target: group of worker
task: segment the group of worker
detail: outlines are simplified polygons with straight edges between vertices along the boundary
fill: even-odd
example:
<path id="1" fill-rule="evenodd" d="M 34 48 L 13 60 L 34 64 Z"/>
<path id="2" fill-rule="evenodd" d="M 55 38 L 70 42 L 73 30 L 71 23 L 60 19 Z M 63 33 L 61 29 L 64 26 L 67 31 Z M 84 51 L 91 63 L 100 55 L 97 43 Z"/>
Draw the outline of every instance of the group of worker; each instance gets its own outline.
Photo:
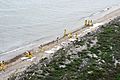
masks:
<path id="1" fill-rule="evenodd" d="M 67 30 L 65 28 L 64 31 L 64 39 L 67 35 L 69 39 L 73 37 L 73 36 L 72 32 L 71 32 L 67 34 Z M 75 37 L 77 41 L 78 39 L 78 33 L 75 33 Z"/>
<path id="2" fill-rule="evenodd" d="M 6 66 L 5 61 L 1 61 L 0 64 L 0 71 L 5 71 Z M 33 55 L 30 51 L 26 51 L 24 55 L 26 56 L 24 57 L 28 57 L 26 58 L 30 59 L 34 56 Z"/>
<path id="3" fill-rule="evenodd" d="M 25 57 L 28 57 L 26 58 L 31 59 L 33 56 L 32 52 L 28 51 L 25 52 Z"/>
<path id="4" fill-rule="evenodd" d="M 5 71 L 5 63 L 6 62 L 2 61 L 0 63 L 0 71 Z"/>
<path id="5" fill-rule="evenodd" d="M 91 20 L 85 20 L 84 26 L 93 26 L 93 21 Z M 67 31 L 68 30 L 64 29 L 64 37 L 66 37 L 68 35 L 68 38 L 72 38 L 72 33 L 71 32 L 68 34 L 67 35 Z M 78 38 L 78 34 L 76 32 L 75 36 L 77 40 Z"/>
<path id="6" fill-rule="evenodd" d="M 64 39 L 67 35 L 69 39 L 73 37 L 73 36 L 72 32 L 71 32 L 67 34 L 67 30 L 65 28 L 64 31 Z M 31 51 L 26 51 L 25 53 L 25 57 L 28 57 L 26 58 L 31 59 L 33 57 L 33 53 L 32 55 Z M 0 63 L 0 71 L 5 71 L 5 63 L 6 62 L 2 61 Z M 85 24 L 83 25 L 88 26 L 93 26 L 93 24 L 92 20 L 85 20 Z M 75 37 L 77 41 L 78 39 L 78 33 L 75 33 Z M 59 39 L 59 38 L 58 36 L 57 39 L 57 43 Z M 42 46 L 41 45 L 41 47 L 42 47 Z"/>
<path id="7" fill-rule="evenodd" d="M 87 26 L 93 26 L 93 21 L 91 20 L 85 20 L 85 21 L 84 25 Z"/>
<path id="8" fill-rule="evenodd" d="M 1 61 L 0 64 L 0 71 L 5 71 L 6 65 L 4 61 Z M 33 55 L 30 51 L 26 51 L 24 55 L 26 57 L 29 59 L 30 59 L 34 56 Z"/>

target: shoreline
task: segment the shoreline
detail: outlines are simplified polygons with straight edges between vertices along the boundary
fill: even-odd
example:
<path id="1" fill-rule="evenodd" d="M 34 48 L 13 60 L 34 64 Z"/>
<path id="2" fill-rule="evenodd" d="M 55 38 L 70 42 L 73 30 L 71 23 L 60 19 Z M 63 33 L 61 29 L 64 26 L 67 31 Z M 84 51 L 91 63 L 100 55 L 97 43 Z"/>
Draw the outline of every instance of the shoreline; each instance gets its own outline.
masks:
<path id="1" fill-rule="evenodd" d="M 50 57 L 48 57 L 39 61 L 37 64 L 33 64 L 30 66 L 24 71 L 15 75 L 10 77 L 9 79 L 12 80 L 25 80 L 23 79 L 36 80 L 40 79 L 43 80 L 62 80 L 66 79 L 71 80 L 80 80 L 78 79 L 85 80 L 87 79 L 92 80 L 98 80 L 96 79 L 103 80 L 119 80 L 120 78 L 119 74 L 120 70 L 120 61 L 119 63 L 120 57 L 119 53 L 120 49 L 119 50 L 120 43 L 119 45 L 120 38 L 119 33 L 120 35 L 120 16 L 118 17 L 106 24 L 98 27 L 99 28 L 95 31 L 85 35 L 83 38 L 79 38 L 78 41 L 68 42 L 64 43 L 68 46 L 63 46 L 62 48 L 50 55 Z M 117 52 L 114 52 L 115 51 Z M 99 76 L 100 75 L 102 76 Z"/>
<path id="2" fill-rule="evenodd" d="M 1 52 L 0 57 L 0 61 L 5 60 L 3 61 L 7 61 L 16 57 L 17 56 L 21 55 L 23 53 L 28 50 L 28 51 L 33 49 L 34 48 L 39 47 L 39 44 L 43 44 L 41 43 L 46 44 L 50 42 L 55 39 L 55 37 L 56 37 L 58 36 L 54 36 L 54 38 L 51 38 L 49 41 L 45 40 L 46 41 L 41 40 L 43 41 L 37 40 L 34 42 L 30 42 L 30 44 L 26 44 L 23 46 L 16 48 L 15 49 L 3 52 Z M 94 17 L 97 19 L 98 18 L 98 15 L 104 14 L 103 15 L 107 12 L 109 13 L 110 12 L 118 8 L 120 5 L 119 4 L 117 5 L 113 5 L 105 8 L 94 13 L 92 13 L 92 14 L 85 17 L 83 17 L 80 19 L 80 23 L 82 19 L 83 20 L 87 18 L 90 18 Z M 73 30 L 71 31 L 75 31 L 78 29 L 83 29 L 81 28 L 83 27 L 79 28 L 79 26 L 76 30 L 76 28 Z M 9 56 L 7 57 L 8 58 L 10 59 L 4 59 L 4 56 L 6 58 L 5 56 Z M 19 55 L 15 55 L 15 56 L 13 55 L 17 53 Z M 13 57 L 11 58 L 9 58 L 9 57 Z M 97 16 L 97 17 L 97 18 L 96 17 L 94 16 Z M 10 54 L 12 55 L 9 55 Z"/>
<path id="3" fill-rule="evenodd" d="M 40 41 L 41 40 L 37 41 L 36 41 L 32 43 L 31 44 L 31 41 L 29 45 L 25 45 L 12 50 L 6 52 L 2 52 L 2 54 L 0 54 L 0 61 L 8 61 L 23 54 L 25 51 L 31 51 L 31 50 L 36 48 L 40 46 L 41 45 L 47 44 L 46 45 L 50 43 L 54 40 L 56 39 L 54 38 L 56 37 L 58 36 L 53 36 L 55 37 L 53 38 L 52 38 L 48 41 L 49 40 L 42 41 L 44 40 Z M 98 16 L 99 14 L 102 18 L 103 15 L 106 15 L 106 12 L 109 13 L 117 9 L 119 8 L 117 7 L 120 7 L 119 3 L 118 5 L 114 5 L 104 8 L 106 9 L 99 10 L 99 11 L 87 16 L 83 18 L 81 18 L 80 22 L 84 23 L 83 22 L 82 20 L 89 18 L 94 19 L 95 17 L 95 22 L 96 24 L 96 20 L 100 18 Z M 79 30 L 83 28 L 84 28 L 82 24 L 82 27 L 79 27 L 71 31 L 72 32 L 78 31 Z M 63 37 L 61 35 L 59 37 Z"/>
<path id="4" fill-rule="evenodd" d="M 36 50 L 35 50 L 35 49 L 29 50 L 33 52 L 35 56 L 40 57 L 41 55 L 41 58 L 44 54 L 45 53 L 43 52 L 50 49 L 57 45 L 67 40 L 68 40 L 68 38 L 64 39 L 62 36 L 59 40 L 59 43 L 56 43 L 56 39 L 55 41 L 52 41 L 43 45 L 43 49 L 45 50 L 40 52 L 38 47 L 38 49 L 36 48 Z M 106 22 L 107 23 L 118 16 L 120 16 L 119 14 L 120 12 L 120 8 L 116 9 L 118 10 L 113 10 L 113 11 L 106 15 L 105 15 L 99 19 L 94 22 L 99 23 L 101 23 L 99 22 L 103 23 L 103 26 Z M 14 58 L 7 62 L 6 62 L 8 66 L 9 67 L 7 68 L 8 70 L 11 66 L 16 65 L 19 63 L 20 65 L 19 61 L 20 63 L 20 59 L 18 59 L 24 55 L 22 54 Z M 84 36 L 86 33 L 84 32 L 85 30 L 91 28 L 89 27 L 83 27 L 79 29 L 77 29 L 71 33 L 73 33 L 73 34 L 77 32 L 78 34 L 78 32 Z M 97 29 L 96 28 L 100 25 L 97 25 L 97 27 L 93 29 L 93 31 Z M 37 53 L 36 51 L 37 51 L 39 51 Z M 35 51 L 36 53 L 34 53 Z M 38 55 L 40 56 L 37 56 Z M 40 61 L 40 58 L 39 59 Z M 13 63 L 15 64 L 12 64 Z M 31 66 L 31 63 L 30 64 Z"/>

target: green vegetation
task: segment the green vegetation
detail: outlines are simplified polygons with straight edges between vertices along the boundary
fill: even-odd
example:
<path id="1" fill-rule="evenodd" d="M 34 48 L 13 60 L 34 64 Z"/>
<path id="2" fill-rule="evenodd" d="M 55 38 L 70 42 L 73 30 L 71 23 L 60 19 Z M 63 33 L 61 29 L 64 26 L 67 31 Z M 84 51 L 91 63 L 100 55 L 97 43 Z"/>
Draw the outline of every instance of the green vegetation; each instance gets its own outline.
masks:
<path id="1" fill-rule="evenodd" d="M 109 24 L 101 26 L 99 30 L 101 30 L 100 31 L 93 35 L 88 35 L 84 37 L 85 38 L 80 41 L 76 41 L 73 46 L 71 43 L 69 46 L 69 47 L 61 49 L 56 53 L 54 54 L 53 58 L 49 60 L 49 59 L 45 58 L 47 59 L 42 60 L 37 64 L 35 64 L 30 67 L 24 72 L 22 74 L 11 77 L 10 80 L 18 79 L 19 80 L 120 80 L 120 63 L 119 65 L 120 57 L 120 18 L 117 18 L 109 23 Z M 81 49 L 80 47 L 86 46 L 84 45 L 87 45 L 87 49 L 79 50 Z M 94 40 L 95 42 L 95 38 L 97 38 L 97 41 L 94 45 L 93 43 Z M 92 44 L 93 44 L 93 46 L 91 46 Z M 117 64 L 116 62 L 117 60 Z"/>

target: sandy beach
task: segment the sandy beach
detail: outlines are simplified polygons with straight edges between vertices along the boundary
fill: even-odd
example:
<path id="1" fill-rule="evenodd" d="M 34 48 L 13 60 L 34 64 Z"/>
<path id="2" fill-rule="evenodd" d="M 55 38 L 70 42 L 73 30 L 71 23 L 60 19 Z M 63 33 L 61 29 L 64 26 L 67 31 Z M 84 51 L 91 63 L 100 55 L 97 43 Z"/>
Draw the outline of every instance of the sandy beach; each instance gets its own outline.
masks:
<path id="1" fill-rule="evenodd" d="M 57 47 L 61 45 L 61 43 L 70 41 L 67 36 L 66 38 L 62 37 L 61 37 L 58 42 L 56 40 L 45 44 L 41 47 L 43 48 L 39 47 L 31 50 L 31 51 L 34 55 L 36 58 L 32 61 L 23 61 L 22 62 L 21 57 L 25 56 L 23 55 L 25 54 L 19 55 L 16 57 L 6 62 L 6 67 L 5 71 L 1 71 L 0 74 L 1 80 L 7 80 L 8 77 L 12 75 L 16 75 L 15 74 L 25 70 L 27 67 L 34 63 L 36 64 L 40 59 L 45 58 L 45 57 L 50 55 L 51 54 L 46 55 L 45 52 L 46 51 L 48 51 L 52 49 L 52 48 L 56 48 L 57 45 Z M 78 33 L 79 37 L 82 37 L 86 34 L 90 32 L 95 31 L 100 27 L 97 26 L 104 25 L 104 24 L 109 22 L 118 16 L 120 16 L 120 9 L 118 6 L 118 8 L 112 11 L 110 11 L 108 10 L 109 13 L 107 14 L 105 14 L 98 19 L 92 22 L 94 22 L 94 25 L 90 27 L 83 27 L 74 31 L 73 30 L 73 35 L 76 33 Z"/>

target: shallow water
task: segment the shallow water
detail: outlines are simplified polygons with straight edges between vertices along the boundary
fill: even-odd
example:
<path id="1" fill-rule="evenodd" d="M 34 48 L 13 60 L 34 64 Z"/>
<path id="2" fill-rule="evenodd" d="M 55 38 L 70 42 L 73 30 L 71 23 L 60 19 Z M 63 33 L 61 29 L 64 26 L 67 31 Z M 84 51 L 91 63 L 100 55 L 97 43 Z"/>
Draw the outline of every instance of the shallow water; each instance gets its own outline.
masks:
<path id="1" fill-rule="evenodd" d="M 79 27 L 79 25 L 81 25 L 84 23 L 80 23 L 80 20 L 84 17 L 90 15 L 108 7 L 118 4 L 120 4 L 120 0 L 0 0 L 0 53 L 3 52 L 9 51 L 23 46 L 28 45 L 31 43 L 33 43 L 36 41 L 40 41 L 42 42 L 49 39 L 49 40 L 56 37 L 57 35 L 61 35 L 63 32 L 64 28 L 66 28 L 69 30 L 75 29 Z"/>

